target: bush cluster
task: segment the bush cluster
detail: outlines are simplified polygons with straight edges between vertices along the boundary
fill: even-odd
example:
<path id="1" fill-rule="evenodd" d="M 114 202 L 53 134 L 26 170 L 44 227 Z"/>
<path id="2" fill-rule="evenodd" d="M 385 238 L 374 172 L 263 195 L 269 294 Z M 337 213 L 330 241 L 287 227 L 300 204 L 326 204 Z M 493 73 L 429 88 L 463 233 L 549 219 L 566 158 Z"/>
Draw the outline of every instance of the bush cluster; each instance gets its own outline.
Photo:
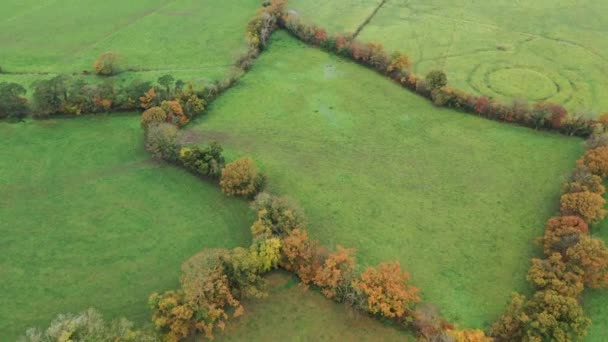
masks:
<path id="1" fill-rule="evenodd" d="M 504 104 L 497 101 L 483 96 L 479 97 L 453 88 L 449 86 L 447 77 L 443 71 L 439 70 L 430 71 L 425 77 L 420 77 L 410 70 L 412 62 L 407 55 L 397 52 L 389 56 L 381 45 L 373 42 L 363 43 L 356 40 L 349 34 L 328 34 L 325 29 L 305 23 L 293 12 L 282 16 L 279 24 L 296 37 L 307 43 L 353 60 L 358 63 L 368 67 L 389 78 L 401 85 L 429 99 L 437 106 L 452 108 L 461 111 L 478 115 L 494 120 L 517 124 L 537 129 L 553 130 L 567 135 L 588 136 L 593 132 L 594 127 L 603 123 L 608 123 L 608 116 L 603 120 L 594 120 L 584 113 L 569 114 L 563 106 L 557 104 L 542 102 L 531 105 L 522 101 L 515 101 L 511 104 Z"/>
<path id="2" fill-rule="evenodd" d="M 576 168 L 564 185 L 560 203 L 560 211 L 561 215 L 547 220 L 545 235 L 538 240 L 546 257 L 532 259 L 527 278 L 536 290 L 535 294 L 529 299 L 519 294 L 514 294 L 511 303 L 501 318 L 492 326 L 491 335 L 499 340 L 541 341 L 546 340 L 565 341 L 578 340 L 585 336 L 591 321 L 584 313 L 580 301 L 580 296 L 585 287 L 596 288 L 608 288 L 608 249 L 602 240 L 591 236 L 589 232 L 589 224 L 595 224 L 606 216 L 604 195 L 605 189 L 603 182 L 607 175 L 605 167 L 608 163 L 608 154 L 604 150 L 608 144 L 608 138 L 604 132 L 598 131 L 591 136 L 587 144 L 588 150 L 577 162 Z"/>

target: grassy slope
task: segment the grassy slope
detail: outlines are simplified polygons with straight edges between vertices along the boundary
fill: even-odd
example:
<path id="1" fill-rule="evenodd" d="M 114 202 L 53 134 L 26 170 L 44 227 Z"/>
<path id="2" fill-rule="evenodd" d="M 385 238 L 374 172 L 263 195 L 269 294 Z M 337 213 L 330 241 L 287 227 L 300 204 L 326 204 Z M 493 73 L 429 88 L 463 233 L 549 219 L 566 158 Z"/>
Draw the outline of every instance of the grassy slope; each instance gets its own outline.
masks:
<path id="1" fill-rule="evenodd" d="M 0 3 L 0 66 L 11 72 L 36 72 L 67 73 L 92 69 L 93 62 L 100 53 L 107 51 L 115 51 L 123 57 L 125 66 L 129 68 L 160 70 L 158 71 L 122 75 L 129 78 L 138 77 L 155 79 L 159 74 L 168 73 L 189 80 L 196 74 L 196 80 L 217 79 L 224 75 L 238 50 L 243 46 L 245 26 L 249 18 L 254 15 L 261 2 L 257 0 L 164 0 L 121 1 L 68 0 L 46 1 L 37 3 L 8 0 Z"/>
<path id="2" fill-rule="evenodd" d="M 139 322 L 150 322 L 146 302 L 150 292 L 173 288 L 178 284 L 179 266 L 185 259 L 205 247 L 229 247 L 249 244 L 249 224 L 252 218 L 245 202 L 227 198 L 214 186 L 175 168 L 151 162 L 142 147 L 142 134 L 137 117 L 127 116 L 108 117 L 99 116 L 75 119 L 13 124 L 0 123 L 0 135 L 4 141 L 0 155 L 0 251 L 0 286 L 3 300 L 0 309 L 0 341 L 12 340 L 29 326 L 45 324 L 58 313 L 79 311 L 90 306 L 97 307 L 109 317 L 124 316 Z"/>
<path id="3" fill-rule="evenodd" d="M 310 290 L 306 291 L 299 287 L 291 277 L 282 272 L 271 273 L 267 278 L 269 285 L 269 298 L 246 302 L 246 315 L 228 324 L 224 333 L 218 334 L 217 341 L 379 341 L 414 341 L 413 337 L 404 332 L 382 324 L 370 317 L 361 315 L 349 310 L 346 306 L 329 301 L 319 293 Z"/>
<path id="4" fill-rule="evenodd" d="M 581 2 L 545 0 L 532 2 L 443 0 L 430 2 L 421 0 L 390 0 L 378 13 L 362 32 L 359 38 L 365 41 L 376 41 L 384 44 L 388 50 L 400 50 L 409 54 L 416 63 L 415 70 L 421 74 L 437 68 L 446 71 L 452 85 L 465 91 L 501 98 L 523 97 L 532 100 L 547 100 L 564 104 L 571 109 L 602 111 L 608 110 L 608 97 L 604 96 L 608 88 L 608 58 L 607 19 L 608 3 L 604 1 L 585 1 Z"/>
<path id="5" fill-rule="evenodd" d="M 544 222 L 556 209 L 561 179 L 571 168 L 583 149 L 578 140 L 488 121 L 432 107 L 429 103 L 365 69 L 300 44 L 280 31 L 274 36 L 272 45 L 242 82 L 215 103 L 208 116 L 194 123 L 192 129 L 204 139 L 220 139 L 232 152 L 233 156 L 251 154 L 270 178 L 271 191 L 290 195 L 300 201 L 310 220 L 310 229 L 315 237 L 330 245 L 340 244 L 357 248 L 363 266 L 395 258 L 412 272 L 413 282 L 423 289 L 423 297 L 441 307 L 449 318 L 468 326 L 485 326 L 500 313 L 512 290 L 525 290 L 524 278 L 529 258 L 536 250 L 532 242 L 543 230 Z"/>
<path id="6" fill-rule="evenodd" d="M 320 24 L 325 28 L 332 32 L 345 32 L 354 33 L 361 24 L 370 16 L 382 0 L 347 0 L 337 1 L 315 0 L 290 0 L 288 4 L 288 8 L 303 19 L 309 22 Z"/>

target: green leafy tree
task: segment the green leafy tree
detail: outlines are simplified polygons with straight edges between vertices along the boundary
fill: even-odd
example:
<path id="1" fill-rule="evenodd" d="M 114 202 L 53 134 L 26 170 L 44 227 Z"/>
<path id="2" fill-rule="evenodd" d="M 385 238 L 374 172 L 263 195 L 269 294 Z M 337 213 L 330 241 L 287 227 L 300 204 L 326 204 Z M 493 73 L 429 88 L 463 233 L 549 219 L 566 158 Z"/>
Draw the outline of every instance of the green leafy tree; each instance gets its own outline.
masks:
<path id="1" fill-rule="evenodd" d="M 23 118 L 29 111 L 27 99 L 23 96 L 26 94 L 26 89 L 19 84 L 2 82 L 0 85 L 0 118 L 19 119 Z"/>
<path id="2" fill-rule="evenodd" d="M 218 178 L 221 174 L 221 172 L 225 164 L 225 160 L 222 154 L 223 149 L 219 143 L 215 142 L 211 142 L 209 145 L 203 148 L 195 147 L 183 147 L 180 149 L 179 158 L 183 165 L 189 170 L 200 175 L 214 178 Z"/>

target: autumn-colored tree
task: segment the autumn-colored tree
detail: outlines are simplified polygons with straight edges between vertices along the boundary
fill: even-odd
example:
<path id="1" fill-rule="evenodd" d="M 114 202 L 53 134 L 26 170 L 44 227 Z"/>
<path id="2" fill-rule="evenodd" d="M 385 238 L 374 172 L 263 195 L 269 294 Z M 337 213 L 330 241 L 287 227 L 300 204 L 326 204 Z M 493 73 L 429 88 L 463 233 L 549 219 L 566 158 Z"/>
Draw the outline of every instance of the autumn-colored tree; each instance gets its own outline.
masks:
<path id="1" fill-rule="evenodd" d="M 545 102 L 540 102 L 535 104 L 531 112 L 534 123 L 536 128 L 544 126 L 550 127 L 554 129 L 559 129 L 563 126 L 563 122 L 567 117 L 568 113 L 566 109 L 562 106 L 557 104 Z"/>
<path id="2" fill-rule="evenodd" d="M 404 73 L 411 67 L 412 63 L 410 59 L 407 55 L 397 51 L 392 54 L 390 62 L 386 70 L 390 73 L 396 73 L 400 75 Z"/>
<path id="3" fill-rule="evenodd" d="M 390 262 L 381 264 L 375 268 L 368 268 L 361 274 L 360 278 L 353 281 L 353 287 L 357 290 L 363 293 L 367 301 L 367 308 L 371 314 L 378 314 L 384 317 L 389 318 L 402 319 L 410 313 L 413 304 L 420 301 L 417 288 L 407 284 L 410 278 L 409 273 L 402 271 L 399 262 Z"/>
<path id="4" fill-rule="evenodd" d="M 342 298 L 346 288 L 351 285 L 355 263 L 354 255 L 354 249 L 348 249 L 341 246 L 337 246 L 337 251 L 328 255 L 323 264 L 317 271 L 314 278 L 314 284 L 319 287 L 325 296 L 329 298 L 337 298 L 339 300 Z"/>
<path id="5" fill-rule="evenodd" d="M 317 251 L 316 242 L 310 240 L 306 230 L 298 228 L 291 231 L 282 241 L 282 255 L 281 266 L 287 270 L 296 273 L 304 284 L 310 284 L 313 280 L 318 270 L 321 266 L 321 262 L 317 256 Z"/>
<path id="6" fill-rule="evenodd" d="M 560 203 L 560 210 L 563 215 L 575 215 L 579 216 L 589 223 L 594 223 L 603 219 L 606 215 L 606 210 L 604 210 L 605 200 L 601 195 L 587 191 L 587 192 L 568 193 L 561 196 Z"/>
<path id="7" fill-rule="evenodd" d="M 155 88 L 150 88 L 143 96 L 139 97 L 140 105 L 140 107 L 144 109 L 145 110 L 158 105 L 159 103 L 158 99 L 157 98 L 157 94 Z"/>
<path id="8" fill-rule="evenodd" d="M 604 130 L 607 130 L 608 128 L 608 113 L 604 113 L 600 115 L 597 120 L 602 126 Z"/>
<path id="9" fill-rule="evenodd" d="M 153 313 L 152 318 L 153 323 L 158 330 L 162 331 L 165 335 L 165 339 L 169 342 L 178 342 L 187 337 L 192 335 L 198 330 L 196 321 L 194 317 L 195 311 L 187 301 L 182 291 L 168 291 L 161 294 L 157 293 L 153 293 L 148 300 L 148 304 Z"/>
<path id="10" fill-rule="evenodd" d="M 489 109 L 490 107 L 491 109 L 491 104 L 488 98 L 481 96 L 483 97 L 476 98 L 475 104 L 474 107 L 475 112 L 481 115 L 486 115 Z"/>
<path id="11" fill-rule="evenodd" d="M 94 64 L 94 69 L 96 74 L 103 76 L 110 76 L 114 75 L 118 73 L 120 68 L 119 63 L 119 56 L 114 52 L 105 52 L 100 55 L 97 59 Z"/>
<path id="12" fill-rule="evenodd" d="M 141 127 L 147 128 L 151 124 L 157 124 L 166 122 L 167 118 L 167 114 L 162 108 L 158 107 L 151 107 L 143 112 L 141 118 Z"/>
<path id="13" fill-rule="evenodd" d="M 533 258 L 531 266 L 528 273 L 527 278 L 538 290 L 552 290 L 563 296 L 567 296 L 575 298 L 579 296 L 584 288 L 583 279 L 583 275 L 580 269 L 571 267 L 570 265 L 564 262 L 562 255 L 558 253 L 554 253 L 547 259 L 541 259 Z"/>
<path id="14" fill-rule="evenodd" d="M 607 147 L 608 145 L 608 132 L 603 131 L 601 132 L 596 132 L 589 137 L 585 142 L 587 151 L 588 150 L 592 150 L 601 147 Z M 608 124 L 608 121 L 605 123 Z"/>
<path id="15" fill-rule="evenodd" d="M 251 229 L 254 238 L 277 236 L 282 237 L 288 234 L 294 229 L 303 228 L 305 224 L 305 220 L 301 210 L 298 206 L 286 197 L 275 196 L 265 192 L 262 192 L 256 196 L 255 200 L 251 204 L 252 209 L 257 212 L 257 219 L 252 226 Z"/>
<path id="16" fill-rule="evenodd" d="M 563 192 L 565 193 L 586 192 L 592 192 L 602 196 L 605 193 L 605 189 L 602 178 L 598 176 L 591 173 L 586 166 L 582 165 L 578 165 L 567 181 L 564 185 Z"/>
<path id="17" fill-rule="evenodd" d="M 418 336 L 420 336 L 422 341 L 443 341 L 446 336 L 449 336 L 447 330 L 453 329 L 453 326 L 446 321 L 441 315 L 439 310 L 435 305 L 427 303 L 422 303 L 415 308 L 412 315 L 412 324 Z"/>
<path id="18" fill-rule="evenodd" d="M 549 256 L 556 252 L 562 254 L 560 255 L 565 256 L 568 249 L 576 244 L 580 239 L 581 235 L 588 233 L 588 224 L 581 218 L 577 216 L 559 216 L 550 219 L 547 221 L 545 233 L 542 239 L 541 239 L 545 254 Z"/>
<path id="19" fill-rule="evenodd" d="M 590 172 L 594 174 L 605 178 L 608 177 L 608 146 L 604 146 L 593 149 L 586 151 L 584 155 L 577 162 L 578 165 L 583 165 L 587 167 Z"/>
<path id="20" fill-rule="evenodd" d="M 584 280 L 586 285 L 593 288 L 602 288 L 608 286 L 608 251 L 603 240 L 595 238 L 586 235 L 581 237 L 580 241 L 575 245 L 567 250 L 567 256 L 570 262 L 584 271 Z"/>
<path id="21" fill-rule="evenodd" d="M 223 192 L 230 196 L 234 195 L 235 196 L 252 197 L 260 191 L 263 186 L 264 179 L 263 176 L 258 173 L 251 158 L 244 157 L 226 165 L 221 174 L 220 185 Z"/>
<path id="22" fill-rule="evenodd" d="M 499 341 L 522 341 L 526 342 L 553 341 L 564 342 L 578 340 L 584 336 L 591 321 L 585 316 L 580 304 L 576 298 L 561 295 L 553 290 L 537 291 L 532 299 L 528 300 L 522 295 L 514 294 L 511 303 L 503 315 L 491 328 L 490 336 L 494 337 Z"/>
<path id="23" fill-rule="evenodd" d="M 204 176 L 215 178 L 219 177 L 224 166 L 225 160 L 222 154 L 223 149 L 219 143 L 215 142 L 211 142 L 209 145 L 203 148 L 197 147 L 181 147 L 179 154 L 179 158 L 183 165 L 189 170 L 197 174 Z"/>
<path id="24" fill-rule="evenodd" d="M 383 45 L 376 43 L 371 42 L 367 44 L 367 48 L 369 52 L 369 63 L 371 67 L 372 67 L 380 72 L 385 73 L 387 69 L 390 62 L 390 58 L 384 50 Z"/>
<path id="25" fill-rule="evenodd" d="M 172 100 L 170 101 L 163 101 L 160 106 L 167 115 L 167 120 L 179 126 L 183 126 L 189 122 L 188 117 L 184 113 L 179 101 Z"/>
<path id="26" fill-rule="evenodd" d="M 205 110 L 205 106 L 206 104 L 204 100 L 198 97 L 194 90 L 192 83 L 188 83 L 188 87 L 184 90 L 179 92 L 179 101 L 182 106 L 184 113 L 188 118 L 192 118 L 201 113 Z"/>
<path id="27" fill-rule="evenodd" d="M 482 330 L 472 329 L 467 329 L 465 330 L 449 330 L 447 334 L 454 339 L 454 342 L 491 342 L 494 340 L 486 335 Z"/>

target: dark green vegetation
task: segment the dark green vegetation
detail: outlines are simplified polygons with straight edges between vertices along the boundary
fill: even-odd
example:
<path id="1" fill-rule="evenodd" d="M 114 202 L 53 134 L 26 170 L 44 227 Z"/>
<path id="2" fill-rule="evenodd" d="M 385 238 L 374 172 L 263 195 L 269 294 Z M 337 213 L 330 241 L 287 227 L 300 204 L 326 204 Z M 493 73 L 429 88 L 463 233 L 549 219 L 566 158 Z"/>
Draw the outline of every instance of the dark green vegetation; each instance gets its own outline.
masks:
<path id="1" fill-rule="evenodd" d="M 201 180 L 182 170 L 153 162 L 143 148 L 143 137 L 137 116 L 98 116 L 67 120 L 53 120 L 15 124 L 0 123 L 0 135 L 4 141 L 0 155 L 0 227 L 2 256 L 0 260 L 0 285 L 3 301 L 0 311 L 0 333 L 3 340 L 13 340 L 31 326 L 43 326 L 60 312 L 78 312 L 91 306 L 98 308 L 109 318 L 124 316 L 139 323 L 149 322 L 150 316 L 146 303 L 150 292 L 174 288 L 178 283 L 181 262 L 203 248 L 244 246 L 250 243 L 249 225 L 253 218 L 245 202 L 225 197 L 215 185 Z"/>
<path id="2" fill-rule="evenodd" d="M 243 316 L 227 325 L 226 330 L 216 336 L 218 341 L 369 341 L 414 341 L 413 337 L 404 332 L 379 323 L 371 317 L 349 310 L 346 306 L 334 303 L 317 292 L 304 289 L 297 285 L 297 281 L 284 272 L 273 272 L 266 277 L 269 285 L 269 297 L 265 299 L 248 301 L 244 303 L 248 312 Z"/>
<path id="3" fill-rule="evenodd" d="M 525 290 L 525 276 L 530 256 L 537 252 L 532 240 L 543 232 L 545 220 L 557 210 L 561 178 L 568 173 L 583 150 L 579 140 L 497 123 L 435 108 L 429 103 L 365 69 L 300 44 L 282 32 L 275 34 L 270 48 L 236 87 L 214 103 L 207 117 L 193 123 L 190 134 L 201 141 L 216 139 L 223 141 L 232 156 L 251 155 L 270 178 L 270 190 L 283 194 L 289 194 L 300 202 L 310 220 L 309 231 L 324 243 L 358 248 L 362 265 L 397 259 L 412 273 L 412 283 L 421 288 L 423 298 L 438 305 L 450 320 L 468 327 L 485 327 L 500 314 L 512 290 Z"/>

